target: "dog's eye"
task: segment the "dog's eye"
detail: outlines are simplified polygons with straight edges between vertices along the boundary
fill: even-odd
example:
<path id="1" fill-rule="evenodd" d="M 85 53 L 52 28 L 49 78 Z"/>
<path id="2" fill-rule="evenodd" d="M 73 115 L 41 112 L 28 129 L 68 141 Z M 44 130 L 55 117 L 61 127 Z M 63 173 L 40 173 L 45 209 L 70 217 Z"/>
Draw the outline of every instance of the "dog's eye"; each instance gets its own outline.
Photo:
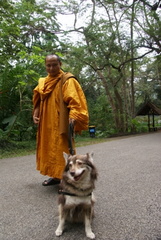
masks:
<path id="1" fill-rule="evenodd" d="M 77 163 L 80 167 L 82 164 L 82 162 L 81 161 L 77 161 Z"/>

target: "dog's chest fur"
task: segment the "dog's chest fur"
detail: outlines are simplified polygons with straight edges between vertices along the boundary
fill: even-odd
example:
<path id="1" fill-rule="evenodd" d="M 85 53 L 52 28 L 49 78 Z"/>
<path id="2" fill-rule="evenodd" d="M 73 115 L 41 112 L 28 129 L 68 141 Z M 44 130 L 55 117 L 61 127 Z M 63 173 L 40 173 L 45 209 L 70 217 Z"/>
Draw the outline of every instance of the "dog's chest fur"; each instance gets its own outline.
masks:
<path id="1" fill-rule="evenodd" d="M 91 206 L 92 202 L 95 202 L 94 196 L 93 192 L 91 195 L 85 196 L 80 196 L 82 197 L 77 196 L 73 196 L 63 195 L 59 197 L 59 204 L 63 204 L 62 205 L 66 207 L 64 208 L 70 208 L 74 207 L 73 208 L 79 205 L 85 206 L 89 206 L 87 205 Z"/>
<path id="2" fill-rule="evenodd" d="M 66 196 L 65 199 L 65 205 L 70 206 L 74 205 L 72 206 L 74 206 L 82 204 L 85 205 L 90 205 L 91 203 L 91 196 L 80 197 L 74 196 L 76 197 L 70 196 Z"/>

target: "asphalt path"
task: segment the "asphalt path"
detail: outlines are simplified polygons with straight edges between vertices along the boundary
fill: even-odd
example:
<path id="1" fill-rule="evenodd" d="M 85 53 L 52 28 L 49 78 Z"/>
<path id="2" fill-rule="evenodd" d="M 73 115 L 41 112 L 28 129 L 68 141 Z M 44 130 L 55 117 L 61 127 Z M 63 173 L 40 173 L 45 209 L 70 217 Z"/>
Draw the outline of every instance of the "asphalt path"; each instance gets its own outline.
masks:
<path id="1" fill-rule="evenodd" d="M 99 173 L 95 191 L 97 201 L 95 205 L 95 217 L 92 223 L 93 230 L 98 240 L 161 240 L 161 132 L 157 132 L 147 134 L 111 139 L 106 142 L 78 148 L 77 153 L 83 154 L 94 151 L 94 161 Z M 58 225 L 57 194 L 58 188 L 53 186 L 44 187 L 41 183 L 46 177 L 39 174 L 35 169 L 35 155 L 0 160 L 0 184 L 1 188 L 0 195 L 0 240 L 54 240 L 58 239 L 63 240 L 87 240 L 84 230 L 84 226 L 81 224 L 68 225 L 64 233 L 61 237 L 55 237 L 55 231 Z"/>

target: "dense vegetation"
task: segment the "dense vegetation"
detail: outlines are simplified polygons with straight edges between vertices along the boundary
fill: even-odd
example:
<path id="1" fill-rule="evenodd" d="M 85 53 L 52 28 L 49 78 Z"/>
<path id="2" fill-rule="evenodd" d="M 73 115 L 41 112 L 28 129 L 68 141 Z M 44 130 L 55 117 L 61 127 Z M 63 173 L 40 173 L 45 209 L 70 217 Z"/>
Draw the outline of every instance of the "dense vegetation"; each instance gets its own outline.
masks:
<path id="1" fill-rule="evenodd" d="M 32 92 L 37 83 L 38 77 L 45 76 L 44 59 L 45 55 L 52 52 L 59 54 L 63 61 L 63 70 L 73 72 L 79 80 L 85 92 L 87 98 L 90 115 L 90 124 L 96 125 L 98 135 L 106 137 L 115 133 L 123 133 L 146 130 L 135 117 L 137 111 L 144 102 L 151 101 L 161 108 L 161 21 L 160 17 L 161 9 L 161 1 L 145 0 L 118 1 L 104 0 L 55 1 L 35 0 L 1 0 L 0 13 L 0 67 L 0 108 L 1 112 L 0 117 L 0 142 L 2 148 L 9 140 L 16 141 L 31 140 L 35 139 L 36 129 L 32 121 Z M 61 22 L 65 22 L 61 26 Z"/>

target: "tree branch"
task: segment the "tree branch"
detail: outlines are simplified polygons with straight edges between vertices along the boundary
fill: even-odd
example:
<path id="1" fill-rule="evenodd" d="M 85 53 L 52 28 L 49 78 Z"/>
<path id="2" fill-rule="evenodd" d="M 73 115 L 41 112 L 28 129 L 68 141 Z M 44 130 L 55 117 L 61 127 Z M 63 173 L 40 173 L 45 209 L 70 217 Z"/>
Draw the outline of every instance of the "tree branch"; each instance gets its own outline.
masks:
<path id="1" fill-rule="evenodd" d="M 156 11 L 158 7 L 161 7 L 160 3 L 161 1 L 161 0 L 160 0 L 154 4 L 152 5 L 150 5 L 147 1 L 143 0 L 141 0 L 139 1 L 143 3 L 143 4 L 148 6 L 151 10 L 152 11 Z"/>
<path id="2" fill-rule="evenodd" d="M 144 57 L 149 54 L 153 52 L 153 50 L 149 50 L 151 51 L 145 53 L 142 55 L 138 57 L 131 58 L 127 60 L 123 63 L 119 65 L 118 69 L 120 69 L 121 70 L 124 66 L 126 63 L 133 61 L 135 61 Z"/>

